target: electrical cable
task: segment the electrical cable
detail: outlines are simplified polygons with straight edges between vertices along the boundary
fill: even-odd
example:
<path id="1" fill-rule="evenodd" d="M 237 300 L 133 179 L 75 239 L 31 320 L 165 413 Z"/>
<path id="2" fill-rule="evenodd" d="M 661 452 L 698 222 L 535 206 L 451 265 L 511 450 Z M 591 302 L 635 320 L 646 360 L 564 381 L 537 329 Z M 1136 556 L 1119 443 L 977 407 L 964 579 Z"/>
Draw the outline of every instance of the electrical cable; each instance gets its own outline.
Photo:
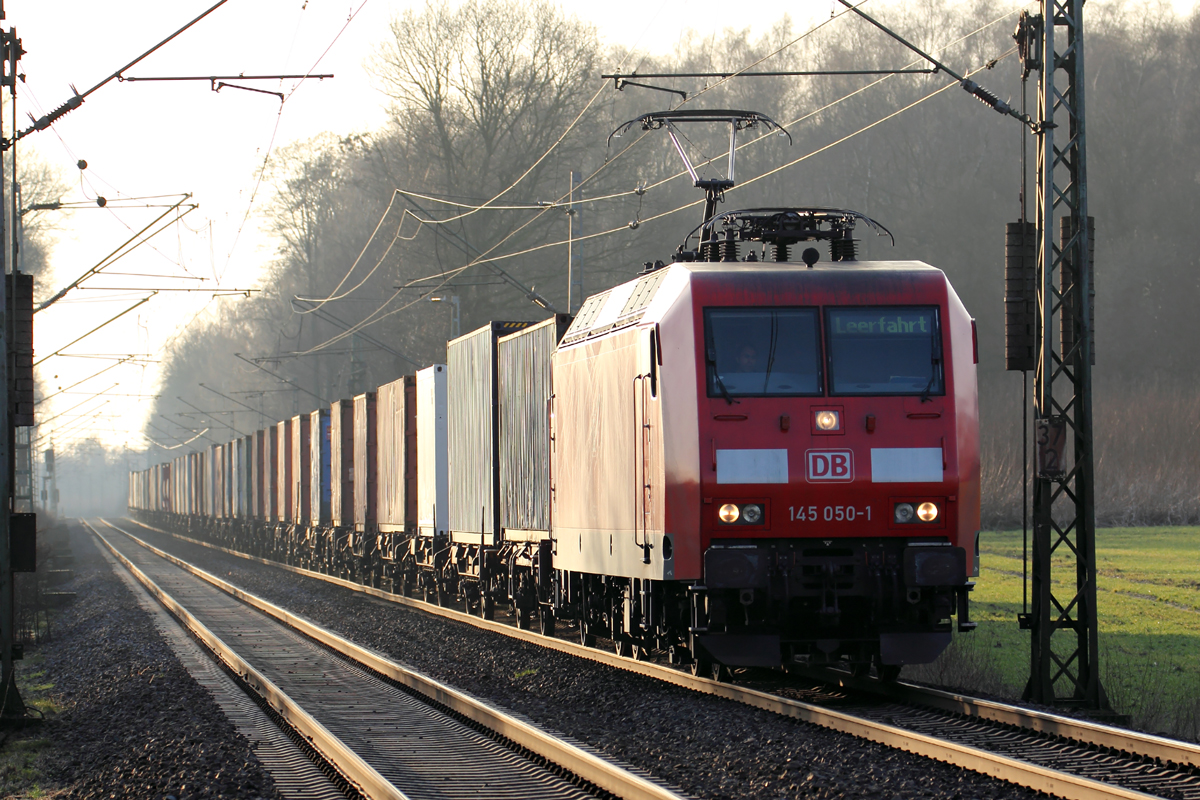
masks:
<path id="1" fill-rule="evenodd" d="M 302 315 L 312 313 L 328 302 L 342 299 L 350 295 L 364 284 L 377 271 L 396 242 L 403 225 L 404 219 L 403 215 L 394 235 L 384 252 L 372 268 L 362 280 L 343 294 L 337 294 L 355 270 L 377 235 L 384 222 L 390 214 L 398 193 L 394 190 L 388 204 L 378 222 L 357 256 L 330 295 L 323 298 L 312 298 L 296 296 L 298 300 L 318 304 L 311 309 L 298 311 L 293 308 L 293 313 Z"/>
<path id="2" fill-rule="evenodd" d="M 446 284 L 450 279 L 484 260 L 503 260 L 528 254 L 540 250 L 565 244 L 565 241 L 561 242 L 545 243 L 513 253 L 492 257 L 492 252 L 537 220 L 554 206 L 550 206 L 505 236 L 490 248 L 468 263 L 447 273 L 417 279 L 408 282 L 405 286 L 411 286 L 416 283 L 441 277 L 444 281 L 431 291 L 436 291 Z M 340 341 L 361 329 L 410 307 L 422 298 L 413 301 L 386 313 L 381 313 L 397 296 L 398 292 L 390 297 L 377 309 L 356 325 L 324 342 L 296 355 L 306 355 L 314 353 Z M 763 178 L 808 159 L 866 131 L 929 99 L 956 84 L 950 84 L 869 125 L 792 162 L 746 182 L 741 185 L 749 185 Z M 807 119 L 876 85 L 893 77 L 893 75 L 887 75 L 815 111 L 807 114 L 788 125 L 792 125 Z M 971 32 L 937 49 L 942 50 L 976 35 L 1020 10 L 1007 12 L 1007 13 Z M 640 222 L 650 222 L 704 203 L 702 198 L 677 208 L 651 216 Z M 626 225 L 606 231 L 575 237 L 575 241 L 583 241 L 597 238 L 628 229 Z M 640 195 L 652 188 L 655 188 L 687 173 L 683 170 L 646 187 L 637 193 Z M 436 222 L 440 224 L 461 219 L 487 207 L 485 204 L 467 213 Z M 790 46 L 829 22 L 826 20 L 789 44 Z M 743 148 L 767 138 L 768 134 L 743 143 L 738 149 Z M 579 185 L 583 185 L 611 162 L 606 162 Z M 752 68 L 764 59 L 760 59 L 744 69 Z M 968 74 L 972 75 L 987 67 L 981 67 Z M 631 148 L 624 148 L 618 155 L 622 154 Z M 849 13 L 848 9 L 837 16 Z M 559 202 L 569 195 L 563 195 Z M 919 59 L 910 63 L 920 63 Z M 1008 51 L 1003 58 L 1013 51 Z M 428 220 L 421 220 L 427 224 Z"/>
<path id="3" fill-rule="evenodd" d="M 691 98 L 687 99 L 680 103 L 681 106 L 693 99 L 702 95 L 711 88 L 715 88 L 725 82 L 748 70 L 790 47 L 819 30 L 833 20 L 838 18 L 850 12 L 853 9 L 847 9 L 833 15 L 828 19 L 823 21 L 770 54 L 759 59 L 744 67 L 737 72 L 708 87 L 695 95 Z M 575 204 L 585 204 L 591 202 L 595 202 L 602 199 L 609 199 L 636 194 L 640 197 L 650 188 L 655 188 L 686 173 L 682 171 L 655 183 L 650 186 L 607 196 L 603 198 L 587 199 L 579 201 Z M 644 132 L 628 147 L 624 148 L 614 157 L 608 160 L 599 168 L 578 184 L 577 189 L 581 188 L 589 182 L 601 171 L 611 165 L 611 163 L 645 138 L 646 132 Z M 545 214 L 545 210 L 508 235 L 490 249 L 481 255 L 481 258 L 489 255 L 496 248 Z M 461 219 L 487 207 L 486 204 L 464 214 L 453 216 L 444 220 L 421 220 L 425 224 L 443 224 Z M 562 196 L 552 204 L 548 205 L 546 211 L 550 208 L 557 207 L 571 193 L 567 193 Z M 704 159 L 700 165 L 705 166 L 711 164 L 713 159 Z M 587 104 L 590 106 L 597 95 Z M 765 137 L 760 137 L 752 141 L 757 141 Z M 860 5 L 870 0 L 864 0 Z M 691 207 L 695 203 L 686 206 Z M 473 266 L 472 263 L 467 266 Z"/>
<path id="4" fill-rule="evenodd" d="M 276 116 L 276 120 L 260 167 L 242 220 L 238 227 L 234 239 L 226 256 L 226 261 L 217 280 L 223 277 L 228 268 L 249 218 L 266 172 L 267 166 L 273 153 L 273 148 L 286 104 L 299 88 L 316 69 L 341 36 L 365 6 L 368 0 L 363 1 L 348 17 L 345 23 L 326 48 L 306 72 L 306 77 L 299 80 L 281 101 Z"/>
<path id="5" fill-rule="evenodd" d="M 859 129 L 794 160 L 744 182 L 733 190 L 750 185 L 762 179 L 809 159 L 877 126 L 951 88 L 959 84 L 950 83 L 891 113 Z M 492 260 L 499 261 L 518 257 L 549 248 L 568 244 L 566 239 L 544 243 L 523 250 L 496 256 L 488 256 Z M 642 223 L 650 222 L 703 204 L 703 198 L 694 201 L 643 219 Z M 607 230 L 574 237 L 576 242 L 598 238 L 620 232 L 628 229 L 627 224 Z M 451 271 L 452 276 L 476 264 L 473 262 Z M 985 65 L 970 71 L 968 77 L 989 68 Z M 1015 52 L 1013 48 L 997 59 L 1003 59 Z M 427 280 L 438 276 L 428 276 L 409 283 Z"/>
<path id="6" fill-rule="evenodd" d="M 739 76 L 788 49 L 840 17 L 851 12 L 853 8 L 849 8 L 831 14 L 831 16 L 786 44 L 781 46 L 771 53 L 762 57 L 734 73 L 719 80 L 715 83 L 704 88 L 680 102 L 678 108 L 710 91 Z M 855 8 L 865 5 L 870 0 L 862 0 Z"/>
<path id="7" fill-rule="evenodd" d="M 500 191 L 499 193 L 479 207 L 472 208 L 467 212 L 445 220 L 436 220 L 438 221 L 426 220 L 417 216 L 406 209 L 401 221 L 401 226 L 398 226 L 396 235 L 389 246 L 388 252 L 399 236 L 399 232 L 402 227 L 404 217 L 411 216 L 418 221 L 421 225 L 428 224 L 445 224 L 451 222 L 457 221 L 490 207 L 493 202 L 509 192 L 518 185 L 539 165 L 556 150 L 565 138 L 574 128 L 600 96 L 606 85 L 606 83 L 600 87 L 596 91 L 576 116 L 560 134 L 556 140 L 549 146 L 545 152 L 522 172 L 508 187 Z M 366 250 L 366 246 L 364 246 L 354 263 L 343 277 L 334 291 L 336 293 L 349 277 Z M 394 190 L 392 198 L 389 202 L 388 206 L 376 227 L 375 232 L 379 227 L 390 211 L 396 195 L 399 190 Z M 378 267 L 382 262 L 382 257 L 373 270 L 357 285 L 341 297 L 347 296 L 363 284 Z M 320 300 L 313 298 L 298 298 L 306 301 L 324 303 L 331 299 L 339 299 L 331 297 L 324 300 Z M 418 231 L 405 240 L 411 240 L 419 233 L 420 227 L 419 225 Z M 262 175 L 265 168 L 265 160 L 263 170 L 260 170 L 259 177 L 259 182 L 261 182 Z M 310 313 L 297 311 L 293 308 L 293 313 Z M 628 55 L 621 61 L 622 65 L 629 55 Z M 374 238 L 375 233 L 373 231 L 371 239 Z M 256 184 L 255 192 L 257 192 L 258 185 Z M 251 199 L 251 205 L 253 202 L 253 195 Z M 369 238 L 367 246 L 371 243 Z M 532 289 L 528 294 L 533 294 Z M 282 113 L 282 106 L 279 112 Z M 239 227 L 239 236 L 241 230 Z"/>

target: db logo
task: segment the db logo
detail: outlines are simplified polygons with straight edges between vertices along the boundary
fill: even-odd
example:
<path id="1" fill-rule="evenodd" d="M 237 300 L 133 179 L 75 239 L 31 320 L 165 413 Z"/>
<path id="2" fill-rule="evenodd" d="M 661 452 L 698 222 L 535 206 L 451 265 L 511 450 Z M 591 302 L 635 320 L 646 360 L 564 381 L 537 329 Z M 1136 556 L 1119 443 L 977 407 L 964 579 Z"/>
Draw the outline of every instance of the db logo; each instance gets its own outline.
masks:
<path id="1" fill-rule="evenodd" d="M 810 450 L 806 452 L 807 478 L 810 482 L 839 481 L 853 481 L 853 469 L 852 452 L 848 450 Z"/>

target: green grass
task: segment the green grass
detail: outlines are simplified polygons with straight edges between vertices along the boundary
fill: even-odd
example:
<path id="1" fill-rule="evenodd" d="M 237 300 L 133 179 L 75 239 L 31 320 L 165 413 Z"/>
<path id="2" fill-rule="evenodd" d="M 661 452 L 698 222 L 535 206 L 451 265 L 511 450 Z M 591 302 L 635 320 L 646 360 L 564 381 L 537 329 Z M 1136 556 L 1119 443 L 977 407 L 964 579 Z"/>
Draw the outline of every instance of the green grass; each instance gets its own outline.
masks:
<path id="1" fill-rule="evenodd" d="M 23 738 L 7 741 L 0 755 L 0 793 L 5 797 L 45 797 L 46 791 L 39 783 L 44 780 L 40 767 L 40 756 L 53 749 L 53 745 L 49 740 L 42 738 Z"/>
<path id="2" fill-rule="evenodd" d="M 53 757 L 55 746 L 53 742 L 43 737 L 41 728 L 36 725 L 11 732 L 0 751 L 0 797 L 24 798 L 47 798 L 61 795 L 61 790 L 47 787 L 53 783 L 46 778 L 43 769 L 45 757 Z M 45 681 L 46 673 L 41 667 L 44 660 L 40 653 L 28 651 L 24 660 L 15 662 L 17 687 L 26 706 L 39 712 L 47 719 L 57 716 L 64 709 L 49 695 L 55 684 Z M 31 716 L 35 718 L 39 715 L 31 711 Z"/>
<path id="3" fill-rule="evenodd" d="M 1200 737 L 1200 611 L 1200 528 L 1193 527 L 1103 528 L 1097 532 L 1097 596 L 1101 680 L 1113 706 L 1140 727 L 1192 739 Z M 1029 672 L 1029 632 L 1017 629 L 1016 614 L 1022 610 L 1022 535 L 1018 532 L 985 532 L 981 537 L 981 573 L 972 601 L 972 616 L 980 625 L 974 633 L 956 636 L 954 646 L 935 665 L 907 670 L 906 676 L 1019 698 Z M 1064 546 L 1055 557 L 1055 593 L 1060 599 L 1073 593 L 1074 560 Z"/>

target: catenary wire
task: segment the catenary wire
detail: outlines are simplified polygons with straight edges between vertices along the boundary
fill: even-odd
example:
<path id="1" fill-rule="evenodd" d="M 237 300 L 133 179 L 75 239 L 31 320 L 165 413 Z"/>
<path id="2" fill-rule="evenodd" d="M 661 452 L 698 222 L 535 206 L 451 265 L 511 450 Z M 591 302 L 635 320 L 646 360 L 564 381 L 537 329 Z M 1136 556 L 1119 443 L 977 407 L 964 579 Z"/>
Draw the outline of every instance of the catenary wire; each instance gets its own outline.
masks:
<path id="1" fill-rule="evenodd" d="M 242 221 L 240 222 L 233 241 L 226 256 L 226 260 L 218 279 L 222 278 L 227 271 L 252 210 L 266 172 L 267 166 L 273 153 L 274 144 L 282 119 L 283 111 L 288 101 L 319 65 L 348 27 L 367 4 L 368 0 L 364 0 L 350 15 L 326 48 L 306 72 L 306 77 L 297 82 L 281 101 L 262 163 L 259 168 Z"/>
<path id="2" fill-rule="evenodd" d="M 406 286 L 438 278 L 443 278 L 442 282 L 429 293 L 435 292 L 455 276 L 485 260 L 505 260 L 549 248 L 564 245 L 565 241 L 546 243 L 512 253 L 498 256 L 491 255 L 495 250 L 545 214 L 554 206 L 550 205 L 498 241 L 493 246 L 465 265 L 448 271 L 409 281 Z M 338 342 L 366 327 L 410 307 L 422 298 L 413 301 L 385 313 L 381 313 L 399 295 L 398 290 L 377 309 L 361 321 L 326 341 L 296 355 L 306 355 L 321 350 Z M 957 83 L 951 83 L 907 106 L 863 128 L 767 174 L 772 174 L 816 155 L 878 125 L 952 87 Z M 889 75 L 883 77 L 788 124 L 793 125 L 803 121 L 825 110 L 893 77 Z M 1007 13 L 973 31 L 937 49 L 941 50 L 950 47 L 975 35 L 1019 11 L 1019 9 Z M 701 204 L 703 200 L 697 200 L 647 218 L 641 222 L 651 222 Z M 583 241 L 600 237 L 627 230 L 627 226 L 623 225 L 612 229 L 582 236 L 574 237 L 574 241 Z M 662 185 L 687 173 L 682 171 L 643 188 L 643 192 Z M 468 213 L 437 221 L 438 225 L 459 219 L 488 207 L 484 204 Z M 786 45 L 790 46 L 829 22 L 827 20 Z M 739 148 L 745 147 L 768 137 L 764 135 L 743 143 Z M 586 178 L 584 184 L 609 164 L 607 163 Z M 766 56 L 739 71 L 751 68 L 771 56 Z M 427 224 L 431 221 L 421 219 L 406 209 L 405 213 Z M 748 185 L 767 176 L 763 175 L 741 184 Z M 969 73 L 973 75 L 986 67 L 981 67 Z M 625 147 L 618 156 L 631 149 Z M 773 55 L 785 49 L 780 47 Z M 636 193 L 631 191 L 623 194 L 627 195 Z M 919 63 L 919 59 L 911 63 Z"/>

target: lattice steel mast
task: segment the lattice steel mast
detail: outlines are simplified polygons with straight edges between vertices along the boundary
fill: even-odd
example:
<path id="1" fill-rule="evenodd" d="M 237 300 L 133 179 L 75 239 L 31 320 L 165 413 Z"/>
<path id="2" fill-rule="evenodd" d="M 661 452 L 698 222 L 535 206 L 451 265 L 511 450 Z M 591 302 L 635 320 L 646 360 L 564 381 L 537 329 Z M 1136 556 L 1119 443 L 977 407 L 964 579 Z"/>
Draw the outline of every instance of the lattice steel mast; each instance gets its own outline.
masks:
<path id="1" fill-rule="evenodd" d="M 1083 0 L 1042 0 L 1041 19 L 1025 18 L 1017 32 L 1027 67 L 1040 73 L 1037 116 L 1036 213 L 1038 310 L 1035 328 L 1036 373 L 1034 398 L 1037 469 L 1034 478 L 1031 613 L 1022 620 L 1032 631 L 1030 676 L 1024 696 L 1031 701 L 1103 709 L 1109 706 L 1098 675 L 1092 397 L 1092 368 L 1094 361 L 1093 225 L 1087 206 Z M 1055 568 L 1069 574 L 1055 583 Z"/>

